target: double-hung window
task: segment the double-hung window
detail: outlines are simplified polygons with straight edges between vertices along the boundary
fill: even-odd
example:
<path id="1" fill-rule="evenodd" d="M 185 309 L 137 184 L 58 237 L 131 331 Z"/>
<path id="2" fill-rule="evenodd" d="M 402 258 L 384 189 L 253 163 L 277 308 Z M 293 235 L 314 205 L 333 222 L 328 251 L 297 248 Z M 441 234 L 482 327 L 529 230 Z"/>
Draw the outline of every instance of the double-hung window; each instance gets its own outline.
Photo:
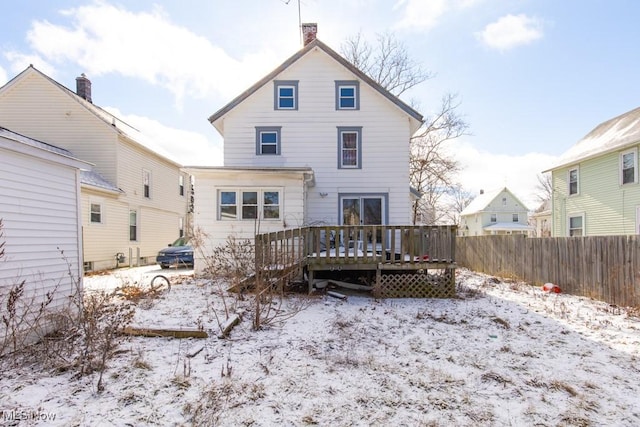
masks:
<path id="1" fill-rule="evenodd" d="M 362 167 L 362 127 L 338 127 L 338 169 L 361 169 Z"/>
<path id="2" fill-rule="evenodd" d="M 359 110 L 360 106 L 359 95 L 359 81 L 335 81 L 336 110 Z"/>
<path id="3" fill-rule="evenodd" d="M 129 240 L 132 241 L 137 241 L 138 239 L 138 235 L 137 230 L 138 224 L 137 211 L 135 210 L 130 210 L 129 217 L 129 236 L 130 234 Z"/>
<path id="4" fill-rule="evenodd" d="M 232 189 L 219 191 L 219 219 L 224 220 L 254 220 L 258 219 L 271 220 L 277 220 L 281 218 L 281 191 L 269 189 Z"/>
<path id="5" fill-rule="evenodd" d="M 637 161 L 637 149 L 634 149 L 620 153 L 620 181 L 621 185 L 634 183 L 638 182 Z"/>
<path id="6" fill-rule="evenodd" d="M 512 222 L 517 223 L 519 222 L 519 214 L 517 213 L 513 213 L 512 216 Z"/>
<path id="7" fill-rule="evenodd" d="M 577 195 L 579 192 L 579 172 L 578 168 L 573 168 L 575 169 L 570 169 L 568 175 L 568 192 L 570 196 L 573 195 Z"/>
<path id="8" fill-rule="evenodd" d="M 256 155 L 279 155 L 281 151 L 281 142 L 280 138 L 281 132 L 281 127 L 256 127 Z"/>
<path id="9" fill-rule="evenodd" d="M 276 80 L 274 83 L 274 110 L 298 110 L 298 81 L 280 81 Z"/>
<path id="10" fill-rule="evenodd" d="M 181 175 L 179 177 L 179 194 L 180 196 L 184 196 L 184 177 L 185 176 Z"/>
<path id="11" fill-rule="evenodd" d="M 577 237 L 584 236 L 584 215 L 578 215 L 574 216 L 570 216 L 568 219 L 568 227 L 569 231 L 568 233 L 570 237 Z"/>
<path id="12" fill-rule="evenodd" d="M 497 221 L 497 214 L 493 213 L 490 216 L 490 222 L 492 223 L 496 223 Z"/>
<path id="13" fill-rule="evenodd" d="M 90 222 L 93 223 L 102 223 L 102 205 L 98 203 L 91 203 L 90 206 Z"/>

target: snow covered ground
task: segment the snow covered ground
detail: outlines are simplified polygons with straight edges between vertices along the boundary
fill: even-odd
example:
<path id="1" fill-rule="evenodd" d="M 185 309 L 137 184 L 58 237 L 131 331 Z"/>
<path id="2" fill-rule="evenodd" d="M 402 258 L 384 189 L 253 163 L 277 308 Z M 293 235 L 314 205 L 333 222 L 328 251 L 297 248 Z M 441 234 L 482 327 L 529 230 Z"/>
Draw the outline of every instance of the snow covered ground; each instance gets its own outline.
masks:
<path id="1" fill-rule="evenodd" d="M 157 425 L 284 426 L 317 425 L 451 426 L 640 426 L 640 320 L 637 313 L 585 298 L 549 293 L 522 283 L 503 281 L 459 268 L 457 275 L 459 298 L 446 300 L 418 299 L 377 300 L 365 295 L 351 295 L 345 300 L 324 296 L 310 298 L 292 297 L 283 308 L 293 313 L 302 306 L 306 307 L 284 323 L 253 331 L 249 312 L 226 340 L 217 338 L 218 323 L 225 317 L 219 287 L 189 276 L 161 298 L 137 305 L 134 325 L 203 328 L 210 333 L 207 339 L 123 337 L 117 355 L 108 362 L 103 391 L 98 394 L 96 374 L 75 379 L 72 373 L 47 372 L 36 366 L 3 367 L 0 382 L 0 410 L 22 417 L 21 425 L 92 426 Z M 112 275 L 86 278 L 86 288 L 114 288 L 123 279 Z M 118 272 L 144 281 L 160 271 L 154 266 Z M 251 302 L 226 298 L 227 305 L 240 307 Z"/>

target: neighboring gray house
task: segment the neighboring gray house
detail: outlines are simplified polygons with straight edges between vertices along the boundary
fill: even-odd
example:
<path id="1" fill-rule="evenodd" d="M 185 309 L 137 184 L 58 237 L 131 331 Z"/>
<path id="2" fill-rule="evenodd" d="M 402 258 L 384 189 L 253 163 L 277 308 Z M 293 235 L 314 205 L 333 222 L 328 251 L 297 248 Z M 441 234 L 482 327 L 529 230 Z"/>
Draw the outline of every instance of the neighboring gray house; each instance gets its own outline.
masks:
<path id="1" fill-rule="evenodd" d="M 461 213 L 458 234 L 462 236 L 475 236 L 505 234 L 528 234 L 534 228 L 528 225 L 528 209 L 507 187 L 487 192 L 482 191 Z"/>
<path id="2" fill-rule="evenodd" d="M 600 124 L 561 156 L 555 165 L 546 171 L 552 173 L 552 236 L 557 237 L 570 236 L 623 235 L 640 234 L 640 185 L 638 169 L 638 153 L 640 145 L 640 108 L 637 108 Z"/>
<path id="3" fill-rule="evenodd" d="M 87 169 L 90 165 L 73 157 L 69 151 L 32 139 L 0 127 L 0 219 L 2 223 L 0 247 L 0 303 L 4 311 L 6 307 L 6 298 L 11 289 L 24 280 L 25 288 L 22 298 L 17 307 L 18 312 L 37 310 L 48 291 L 54 297 L 47 307 L 47 311 L 55 311 L 68 307 L 70 295 L 77 295 L 83 274 L 80 200 L 81 174 L 80 168 Z M 0 341 L 5 337 L 4 322 L 0 322 Z"/>

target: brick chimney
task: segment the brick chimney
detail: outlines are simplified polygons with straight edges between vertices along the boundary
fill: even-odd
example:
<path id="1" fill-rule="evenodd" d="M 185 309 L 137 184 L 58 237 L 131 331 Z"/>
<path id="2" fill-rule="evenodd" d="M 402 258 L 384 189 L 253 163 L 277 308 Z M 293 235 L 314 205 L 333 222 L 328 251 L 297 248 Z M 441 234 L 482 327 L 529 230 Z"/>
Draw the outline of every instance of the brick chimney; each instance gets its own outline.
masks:
<path id="1" fill-rule="evenodd" d="M 317 23 L 301 23 L 301 27 L 303 39 L 303 46 L 305 46 L 316 39 L 317 31 Z"/>
<path id="2" fill-rule="evenodd" d="M 92 103 L 91 92 L 91 82 L 83 72 L 81 76 L 76 78 L 76 91 L 77 95 L 86 100 Z"/>

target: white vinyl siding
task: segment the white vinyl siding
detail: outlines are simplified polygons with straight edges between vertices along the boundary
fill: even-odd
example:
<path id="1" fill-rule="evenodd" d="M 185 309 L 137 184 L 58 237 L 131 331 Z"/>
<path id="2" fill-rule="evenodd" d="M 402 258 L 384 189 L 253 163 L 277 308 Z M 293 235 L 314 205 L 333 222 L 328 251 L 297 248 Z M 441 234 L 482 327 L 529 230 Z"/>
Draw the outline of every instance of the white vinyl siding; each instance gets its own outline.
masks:
<path id="1" fill-rule="evenodd" d="M 307 222 L 339 223 L 338 193 L 389 193 L 389 224 L 407 224 L 411 221 L 409 186 L 409 150 L 410 128 L 406 113 L 365 83 L 359 83 L 360 110 L 335 111 L 335 80 L 353 81 L 354 76 L 340 64 L 325 54 L 308 54 L 278 75 L 278 80 L 299 80 L 300 85 L 298 110 L 287 115 L 273 109 L 273 86 L 269 84 L 263 86 L 224 116 L 224 165 L 230 167 L 310 167 L 314 170 L 316 186 L 310 189 L 307 199 L 309 216 Z M 362 169 L 337 169 L 336 127 L 362 127 Z M 277 156 L 256 156 L 256 127 L 281 126 L 281 154 Z"/>
<path id="2" fill-rule="evenodd" d="M 200 169 L 193 171 L 199 196 L 196 198 L 195 223 L 211 238 L 206 241 L 202 251 L 196 252 L 196 270 L 202 266 L 201 254 L 211 253 L 214 247 L 225 244 L 227 236 L 231 230 L 236 238 L 254 240 L 256 232 L 262 233 L 302 226 L 305 220 L 304 209 L 304 179 L 302 173 L 246 172 Z M 241 200 L 239 192 L 255 190 L 265 192 L 278 192 L 279 197 L 277 209 L 272 199 L 261 199 L 263 208 L 278 210 L 280 218 L 258 221 L 240 219 Z M 235 195 L 225 199 L 224 209 L 220 204 L 222 193 Z M 255 182 L 261 183 L 264 187 L 255 188 Z M 221 209 L 227 214 L 220 215 Z"/>
<path id="3" fill-rule="evenodd" d="M 0 293 L 17 280 L 25 280 L 26 286 L 24 294 L 26 298 L 34 297 L 34 304 L 38 304 L 46 292 L 54 291 L 53 300 L 48 309 L 62 308 L 68 306 L 69 296 L 77 291 L 82 275 L 82 267 L 79 194 L 79 171 L 63 158 L 59 164 L 55 159 L 39 158 L 0 147 L 0 216 L 3 226 L 4 257 L 0 262 Z M 0 321 L 0 334 L 4 333 Z M 5 141 L 0 136 L 0 145 Z"/>
<path id="4" fill-rule="evenodd" d="M 96 269 L 113 268 L 115 264 L 115 253 L 122 252 L 128 257 L 130 252 L 154 263 L 157 252 L 178 237 L 179 232 L 176 226 L 180 217 L 186 218 L 186 230 L 190 225 L 190 218 L 187 214 L 190 190 L 190 178 L 181 172 L 178 164 L 165 158 L 133 141 L 127 135 L 133 134 L 118 120 L 114 122 L 89 109 L 96 107 L 75 99 L 71 94 L 34 70 L 28 70 L 10 84 L 7 90 L 0 93 L 0 116 L 6 128 L 69 150 L 78 158 L 95 164 L 93 169 L 122 191 L 118 193 L 105 191 L 92 187 L 83 186 L 81 209 L 84 239 L 85 261 L 93 263 Z M 129 239 L 129 206 L 135 206 L 139 213 L 139 230 L 138 239 L 133 245 Z M 91 200 L 102 199 L 102 224 L 91 223 Z M 143 169 L 150 172 L 150 198 L 144 197 Z M 185 176 L 186 185 L 183 197 L 175 187 L 181 175 Z"/>

